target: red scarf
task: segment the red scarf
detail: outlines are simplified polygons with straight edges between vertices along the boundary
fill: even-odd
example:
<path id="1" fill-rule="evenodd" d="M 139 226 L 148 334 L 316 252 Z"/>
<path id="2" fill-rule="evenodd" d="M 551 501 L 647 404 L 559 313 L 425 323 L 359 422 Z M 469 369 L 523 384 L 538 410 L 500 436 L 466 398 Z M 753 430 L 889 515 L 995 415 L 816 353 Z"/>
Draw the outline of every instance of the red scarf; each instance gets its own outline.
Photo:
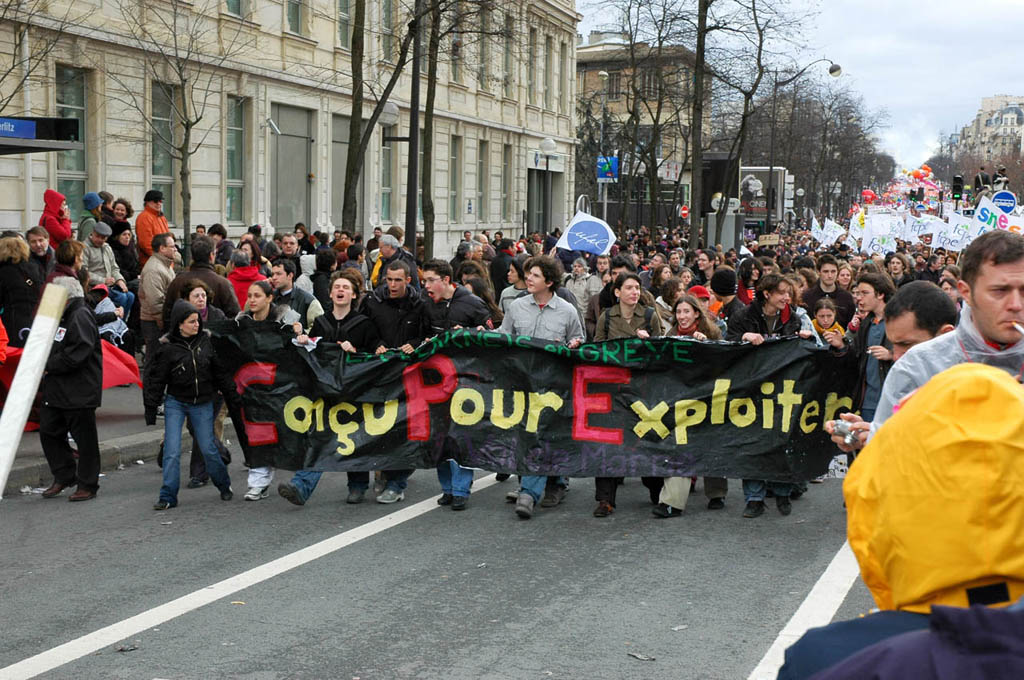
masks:
<path id="1" fill-rule="evenodd" d="M 698 322 L 694 320 L 694 323 L 687 327 L 683 327 L 679 326 L 677 321 L 676 329 L 677 331 L 675 335 L 680 336 L 692 336 L 696 331 L 698 327 Z"/>

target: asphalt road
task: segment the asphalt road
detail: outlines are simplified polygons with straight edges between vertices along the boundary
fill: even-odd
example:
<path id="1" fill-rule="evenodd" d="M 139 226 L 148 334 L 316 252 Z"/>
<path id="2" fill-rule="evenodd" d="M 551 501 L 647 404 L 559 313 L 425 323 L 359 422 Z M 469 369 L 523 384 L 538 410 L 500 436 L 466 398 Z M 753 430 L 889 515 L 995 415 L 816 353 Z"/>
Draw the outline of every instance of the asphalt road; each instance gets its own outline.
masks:
<path id="1" fill-rule="evenodd" d="M 361 678 L 539 678 L 684 678 L 743 679 L 749 675 L 844 542 L 845 518 L 838 479 L 811 488 L 789 517 L 779 516 L 770 500 L 768 513 L 755 520 L 743 519 L 739 482 L 732 483 L 725 511 L 707 511 L 699 486 L 682 518 L 655 520 L 640 480 L 627 480 L 612 518 L 593 519 L 593 481 L 575 479 L 566 502 L 555 510 L 540 510 L 531 521 L 519 521 L 503 499 L 515 480 L 477 490 L 462 514 L 435 505 L 438 485 L 433 471 L 416 471 L 403 503 L 345 505 L 345 475 L 328 474 L 306 507 L 294 507 L 275 495 L 258 503 L 244 502 L 245 469 L 232 465 L 236 500 L 221 502 L 212 486 L 180 492 L 178 508 L 162 513 L 151 511 L 160 483 L 159 469 L 147 464 L 106 476 L 97 500 L 75 505 L 31 495 L 0 501 L 0 679 L 10 665 L 302 549 L 425 501 L 426 512 L 299 566 L 82 656 L 38 676 L 46 678 Z M 837 618 L 855 617 L 873 605 L 859 580 L 838 611 Z"/>

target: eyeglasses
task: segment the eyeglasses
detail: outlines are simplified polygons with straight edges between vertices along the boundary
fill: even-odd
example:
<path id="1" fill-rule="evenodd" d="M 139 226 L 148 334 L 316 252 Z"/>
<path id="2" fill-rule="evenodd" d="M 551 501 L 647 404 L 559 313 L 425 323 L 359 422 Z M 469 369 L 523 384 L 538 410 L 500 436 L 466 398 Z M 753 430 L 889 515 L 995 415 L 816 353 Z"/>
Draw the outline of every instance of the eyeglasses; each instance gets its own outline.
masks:
<path id="1" fill-rule="evenodd" d="M 427 284 L 432 284 L 440 282 L 442 279 L 439 277 L 424 277 L 423 282 Z"/>

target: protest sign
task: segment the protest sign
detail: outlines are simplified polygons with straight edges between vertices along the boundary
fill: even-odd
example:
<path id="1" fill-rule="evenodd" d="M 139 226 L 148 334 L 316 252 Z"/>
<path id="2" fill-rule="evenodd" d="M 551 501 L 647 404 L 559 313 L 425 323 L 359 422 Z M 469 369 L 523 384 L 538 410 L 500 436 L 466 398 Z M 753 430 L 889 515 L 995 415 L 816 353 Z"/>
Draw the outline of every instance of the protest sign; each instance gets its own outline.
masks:
<path id="1" fill-rule="evenodd" d="M 878 253 L 883 254 L 896 250 L 896 236 L 893 231 L 899 227 L 898 219 L 891 215 L 878 214 L 867 216 L 865 229 L 861 244 L 861 250 L 871 254 Z"/>
<path id="2" fill-rule="evenodd" d="M 846 230 L 842 226 L 830 219 L 826 219 L 823 230 L 823 238 L 821 243 L 828 246 L 834 245 L 835 241 L 846 234 Z"/>
<path id="3" fill-rule="evenodd" d="M 218 354 L 227 363 L 241 394 L 247 464 L 330 470 L 431 468 L 449 457 L 466 466 L 508 473 L 579 476 L 682 476 L 699 474 L 784 481 L 809 478 L 824 472 L 835 450 L 822 426 L 850 406 L 855 373 L 810 342 L 793 339 L 770 341 L 762 345 L 699 342 L 667 338 L 631 338 L 584 345 L 576 350 L 524 336 L 462 330 L 446 332 L 420 346 L 412 356 L 393 350 L 379 356 L 345 354 L 337 345 L 321 345 L 311 352 L 291 344 L 291 333 L 261 321 L 241 328 L 230 321 L 211 325 Z"/>

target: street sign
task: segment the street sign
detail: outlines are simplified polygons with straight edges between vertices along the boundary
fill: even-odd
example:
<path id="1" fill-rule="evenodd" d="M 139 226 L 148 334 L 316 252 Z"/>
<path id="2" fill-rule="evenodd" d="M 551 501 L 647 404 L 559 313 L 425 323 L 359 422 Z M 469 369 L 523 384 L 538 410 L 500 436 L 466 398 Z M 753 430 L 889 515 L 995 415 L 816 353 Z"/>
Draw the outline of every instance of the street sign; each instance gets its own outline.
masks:
<path id="1" fill-rule="evenodd" d="M 728 205 L 728 211 L 732 212 L 738 210 L 740 206 L 740 200 L 736 198 L 730 198 Z M 721 202 L 721 198 L 712 198 L 711 203 L 712 209 L 716 211 L 718 210 Z"/>
<path id="2" fill-rule="evenodd" d="M 32 121 L 7 118 L 0 118 L 0 137 L 8 137 L 28 139 L 36 139 L 36 122 Z"/>
<path id="3" fill-rule="evenodd" d="M 680 218 L 684 219 L 688 218 L 689 214 L 689 209 L 687 205 L 681 205 L 679 209 L 679 214 Z"/>
<path id="4" fill-rule="evenodd" d="M 614 183 L 618 181 L 619 173 L 619 157 L 598 156 L 597 161 L 597 183 Z"/>
<path id="5" fill-rule="evenodd" d="M 992 202 L 1006 214 L 1011 214 L 1017 206 L 1017 199 L 1014 193 L 1004 190 L 996 193 L 992 196 Z"/>

